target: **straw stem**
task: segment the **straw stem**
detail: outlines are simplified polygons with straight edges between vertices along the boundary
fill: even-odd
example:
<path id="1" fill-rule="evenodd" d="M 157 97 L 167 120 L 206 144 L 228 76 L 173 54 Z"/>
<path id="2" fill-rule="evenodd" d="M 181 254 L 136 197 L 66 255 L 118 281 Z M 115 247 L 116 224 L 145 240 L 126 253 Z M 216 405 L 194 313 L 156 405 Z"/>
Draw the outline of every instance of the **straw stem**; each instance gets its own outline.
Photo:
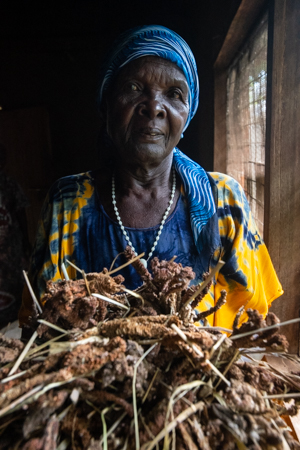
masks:
<path id="1" fill-rule="evenodd" d="M 23 270 L 23 275 L 25 279 L 27 286 L 30 292 L 32 298 L 40 314 L 43 312 L 40 304 L 36 297 L 32 287 L 29 280 L 27 273 Z"/>
<path id="2" fill-rule="evenodd" d="M 181 413 L 160 432 L 150 443 L 147 443 L 142 446 L 142 450 L 152 450 L 160 440 L 164 438 L 165 435 L 170 433 L 173 429 L 177 427 L 177 425 L 183 422 L 188 419 L 191 415 L 204 408 L 204 404 L 203 400 L 199 402 L 186 409 Z"/>
<path id="3" fill-rule="evenodd" d="M 225 263 L 224 261 L 220 260 L 217 264 L 212 270 L 209 274 L 205 281 L 202 283 L 198 290 L 197 289 L 194 293 L 188 300 L 185 304 L 184 306 L 186 307 L 187 306 L 200 294 L 213 278 L 216 273 L 217 272 L 218 272 Z"/>
<path id="4" fill-rule="evenodd" d="M 296 318 L 287 321 L 278 323 L 270 326 L 257 329 L 247 332 L 231 336 L 230 337 L 231 340 L 234 340 L 256 334 L 260 332 L 269 330 L 273 329 L 287 325 L 299 322 L 300 320 L 300 318 Z"/>
<path id="5" fill-rule="evenodd" d="M 80 273 L 82 274 L 82 270 L 77 266 L 73 263 L 67 259 L 66 258 L 66 262 L 74 268 Z"/>
<path id="6" fill-rule="evenodd" d="M 185 334 L 174 324 L 172 324 L 171 327 L 186 343 L 192 347 L 192 348 L 198 355 L 203 357 L 203 352 L 194 344 L 189 342 Z M 206 359 L 205 362 L 230 388 L 231 384 L 217 368 L 212 364 L 210 360 Z"/>
<path id="7" fill-rule="evenodd" d="M 64 262 L 62 262 L 61 267 L 63 273 L 66 281 L 69 281 L 70 278 L 69 278 Z"/>
<path id="8" fill-rule="evenodd" d="M 29 350 L 30 348 L 37 336 L 37 331 L 35 331 L 29 340 L 21 353 L 18 358 L 15 364 L 9 373 L 9 376 L 13 375 L 19 367 Z"/>
<path id="9" fill-rule="evenodd" d="M 117 306 L 118 306 L 123 309 L 127 310 L 131 309 L 125 305 L 114 300 L 110 298 L 100 294 L 94 293 L 91 294 L 91 295 L 101 299 L 109 303 L 111 303 Z"/>
<path id="10" fill-rule="evenodd" d="M 155 344 L 150 347 L 141 357 L 137 362 L 134 367 L 134 373 L 132 383 L 132 388 L 133 404 L 134 418 L 135 434 L 136 450 L 139 450 L 140 448 L 139 434 L 138 419 L 137 405 L 136 396 L 136 385 L 137 369 L 139 365 L 142 361 L 152 350 L 157 344 L 156 342 Z"/>
<path id="11" fill-rule="evenodd" d="M 131 264 L 137 260 L 141 258 L 146 254 L 144 252 L 139 255 L 138 255 L 129 261 L 120 266 L 113 270 L 107 273 L 107 275 L 110 275 L 118 271 Z"/>
<path id="12" fill-rule="evenodd" d="M 52 323 L 42 319 L 39 319 L 38 322 L 42 324 L 46 325 L 51 328 L 52 328 L 57 331 L 62 333 L 63 334 L 68 334 L 68 332 L 60 327 L 54 324 L 52 324 Z"/>

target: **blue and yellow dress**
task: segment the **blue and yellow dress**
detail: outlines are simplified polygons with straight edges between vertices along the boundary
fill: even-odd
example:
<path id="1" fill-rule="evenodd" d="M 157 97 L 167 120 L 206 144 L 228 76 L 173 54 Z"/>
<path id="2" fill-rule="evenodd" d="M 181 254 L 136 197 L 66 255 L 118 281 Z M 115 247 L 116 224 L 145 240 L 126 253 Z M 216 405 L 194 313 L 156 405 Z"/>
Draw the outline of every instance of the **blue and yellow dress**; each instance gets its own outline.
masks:
<path id="1" fill-rule="evenodd" d="M 208 318 L 211 325 L 230 328 L 241 305 L 257 310 L 265 315 L 272 301 L 283 293 L 266 247 L 259 234 L 249 208 L 243 189 L 232 177 L 218 173 L 207 173 L 198 165 L 175 147 L 173 154 L 173 163 L 182 183 L 180 196 L 174 211 L 167 219 L 153 256 L 168 260 L 177 255 L 176 261 L 192 267 L 195 273 L 195 284 L 201 282 L 203 273 L 212 269 L 221 258 L 226 263 L 216 275 L 210 290 L 198 307 L 200 312 L 213 306 L 220 296 L 221 289 L 227 290 L 227 302 L 221 309 Z M 100 202 L 95 180 L 96 172 L 92 171 L 62 178 L 53 185 L 48 194 L 43 207 L 29 273 L 29 277 L 37 295 L 41 298 L 45 290 L 46 280 L 56 281 L 64 279 L 60 264 L 68 259 L 86 272 L 100 272 L 105 267 L 109 268 L 116 255 L 124 250 L 126 242 L 118 224 L 107 215 Z M 125 228 L 138 253 L 151 251 L 159 225 L 145 229 Z M 120 272 L 125 278 L 125 286 L 132 290 L 143 283 L 131 265 Z M 21 325 L 25 323 L 31 310 L 31 299 L 25 295 L 19 317 Z M 66 263 L 68 273 L 71 280 L 80 276 L 73 267 Z M 116 261 L 115 267 L 124 263 L 121 255 Z"/>

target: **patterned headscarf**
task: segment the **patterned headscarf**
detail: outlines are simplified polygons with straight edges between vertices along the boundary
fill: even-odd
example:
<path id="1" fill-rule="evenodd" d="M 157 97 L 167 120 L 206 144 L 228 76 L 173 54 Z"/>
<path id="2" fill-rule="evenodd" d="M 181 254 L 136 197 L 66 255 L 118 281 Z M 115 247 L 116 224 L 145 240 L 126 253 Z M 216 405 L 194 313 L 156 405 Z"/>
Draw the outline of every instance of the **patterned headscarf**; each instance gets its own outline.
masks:
<path id="1" fill-rule="evenodd" d="M 183 72 L 186 78 L 189 88 L 189 114 L 183 131 L 187 128 L 191 120 L 197 111 L 199 92 L 199 83 L 196 64 L 194 56 L 191 50 L 185 41 L 176 33 L 165 27 L 157 25 L 147 25 L 128 30 L 122 34 L 115 43 L 103 66 L 100 80 L 99 97 L 99 104 L 101 105 L 104 92 L 108 89 L 119 70 L 131 61 L 141 57 L 151 55 L 160 57 L 168 60 L 176 64 Z"/>

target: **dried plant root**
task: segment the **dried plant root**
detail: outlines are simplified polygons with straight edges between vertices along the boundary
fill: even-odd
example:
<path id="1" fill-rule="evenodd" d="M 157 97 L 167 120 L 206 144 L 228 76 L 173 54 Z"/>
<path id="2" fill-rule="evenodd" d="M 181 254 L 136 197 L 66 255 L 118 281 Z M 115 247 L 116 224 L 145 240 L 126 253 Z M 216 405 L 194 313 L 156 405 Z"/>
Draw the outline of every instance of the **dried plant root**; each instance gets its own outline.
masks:
<path id="1" fill-rule="evenodd" d="M 249 321 L 239 326 L 239 314 L 234 324 L 232 338 L 223 335 L 215 328 L 203 329 L 194 325 L 193 308 L 185 303 L 197 291 L 188 287 L 193 272 L 172 261 L 153 261 L 152 274 L 144 272 L 144 284 L 140 292 L 144 298 L 130 296 L 124 289 L 122 276 L 111 278 L 106 269 L 100 274 L 86 274 L 86 281 L 50 283 L 43 313 L 49 320 L 68 330 L 58 341 L 52 341 L 32 350 L 28 358 L 23 360 L 14 377 L 8 377 L 9 371 L 24 346 L 21 342 L 4 339 L 0 342 L 4 348 L 16 350 L 15 355 L 6 356 L 0 364 L 0 417 L 1 449 L 49 449 L 55 448 L 92 450 L 98 448 L 115 450 L 140 448 L 146 450 L 160 448 L 218 450 L 288 448 L 300 448 L 289 432 L 285 423 L 280 417 L 280 413 L 296 414 L 299 409 L 300 373 L 281 373 L 266 362 L 236 360 L 239 352 L 258 345 L 270 350 L 287 348 L 285 338 L 279 334 L 278 320 L 273 314 L 263 318 L 255 311 L 247 310 Z M 125 303 L 131 309 L 128 313 L 106 304 L 92 302 L 88 290 Z M 215 307 L 202 315 L 201 320 L 221 306 L 226 296 L 224 292 Z M 50 329 L 45 321 L 39 328 L 41 337 L 46 338 Z M 290 404 L 282 403 L 286 395 L 294 399 Z M 85 309 L 81 315 L 79 305 Z M 201 301 L 202 294 L 194 300 Z M 243 338 L 245 332 L 252 335 Z"/>

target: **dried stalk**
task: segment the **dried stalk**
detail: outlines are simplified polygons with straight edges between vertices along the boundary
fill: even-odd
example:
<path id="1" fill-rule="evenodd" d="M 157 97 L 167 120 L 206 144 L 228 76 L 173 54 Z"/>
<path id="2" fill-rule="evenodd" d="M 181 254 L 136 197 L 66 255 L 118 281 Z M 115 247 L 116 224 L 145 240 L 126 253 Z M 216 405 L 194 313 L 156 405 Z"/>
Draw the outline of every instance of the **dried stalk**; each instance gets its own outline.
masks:
<path id="1" fill-rule="evenodd" d="M 23 375 L 28 371 L 26 370 L 23 371 L 8 377 L 1 380 L 1 383 L 6 383 L 15 379 Z"/>
<path id="2" fill-rule="evenodd" d="M 107 427 L 105 419 L 105 415 L 107 411 L 108 412 L 110 408 L 108 407 L 107 407 L 101 411 L 102 431 L 103 429 L 103 450 L 108 450 L 107 439 Z"/>
<path id="3" fill-rule="evenodd" d="M 19 406 L 29 398 L 31 397 L 41 389 L 42 389 L 42 385 L 40 385 L 33 388 L 33 389 L 17 399 L 11 403 L 6 407 L 1 409 L 0 412 L 0 417 L 2 417 L 9 413 L 14 411 L 16 407 L 18 407 Z"/>
<path id="4" fill-rule="evenodd" d="M 66 438 L 66 439 L 63 440 L 59 445 L 56 450 L 66 450 L 70 443 L 70 440 Z"/>
<path id="5" fill-rule="evenodd" d="M 203 356 L 203 354 L 198 348 L 195 344 L 189 342 L 185 334 L 174 324 L 173 325 L 172 323 L 171 328 L 175 330 L 179 336 L 189 345 L 190 345 L 193 350 L 201 356 Z M 217 368 L 212 364 L 210 360 L 206 359 L 205 361 L 206 365 L 207 363 L 211 369 L 212 369 L 230 388 L 231 384 Z"/>
<path id="6" fill-rule="evenodd" d="M 212 357 L 215 352 L 220 346 L 223 343 L 227 336 L 224 333 L 219 340 L 217 342 L 212 348 L 210 352 L 210 358 Z"/>
<path id="7" fill-rule="evenodd" d="M 82 270 L 82 274 L 87 290 L 89 296 L 91 296 L 91 292 L 90 290 L 89 283 L 88 281 L 84 270 Z"/>
<path id="8" fill-rule="evenodd" d="M 25 360 L 25 361 L 31 357 L 34 354 L 46 347 L 51 346 L 52 343 L 68 335 L 69 333 L 70 332 L 65 332 L 65 333 L 58 336 L 56 336 L 50 340 L 49 340 L 34 348 L 29 351 Z"/>
<path id="9" fill-rule="evenodd" d="M 57 331 L 63 334 L 68 334 L 68 332 L 60 327 L 59 327 L 56 325 L 43 319 L 38 319 L 38 322 L 42 324 L 46 325 L 51 328 L 52 328 Z"/>
<path id="10" fill-rule="evenodd" d="M 110 275 L 126 267 L 131 264 L 135 261 L 141 258 L 146 254 L 143 252 L 125 263 L 117 268 L 107 273 L 107 275 Z"/>
<path id="11" fill-rule="evenodd" d="M 201 330 L 218 331 L 223 331 L 227 333 L 232 333 L 233 331 L 232 329 L 228 329 L 223 327 L 213 326 L 204 326 L 200 325 Z"/>
<path id="12" fill-rule="evenodd" d="M 19 356 L 15 364 L 9 373 L 9 376 L 13 375 L 19 367 L 29 350 L 31 346 L 35 340 L 37 336 L 38 335 L 36 331 L 35 331 L 28 342 Z"/>
<path id="13" fill-rule="evenodd" d="M 287 325 L 299 322 L 300 320 L 300 318 L 296 318 L 284 322 L 280 322 L 273 325 L 257 329 L 247 332 L 230 336 L 231 341 L 232 340 L 235 340 L 252 335 L 263 331 L 264 332 L 273 329 L 281 327 Z"/>
<path id="14" fill-rule="evenodd" d="M 23 275 L 25 279 L 26 283 L 32 298 L 40 314 L 42 314 L 43 311 L 41 306 L 35 295 L 35 294 L 31 285 L 28 277 L 26 272 L 23 269 Z"/>
<path id="15" fill-rule="evenodd" d="M 200 285 L 199 289 L 195 291 L 185 304 L 184 306 L 186 307 L 199 295 L 210 282 L 213 278 L 216 273 L 222 268 L 225 263 L 224 261 L 220 260 L 217 264 L 212 270 L 209 274 L 209 275 L 204 282 Z"/>
<path id="16" fill-rule="evenodd" d="M 144 305 L 144 300 L 142 296 L 136 292 L 128 289 L 126 288 L 124 288 L 121 290 L 127 293 L 136 298 L 140 299 L 142 302 L 143 307 Z"/>
<path id="17" fill-rule="evenodd" d="M 154 374 L 146 392 L 142 400 L 142 404 L 144 403 L 147 398 L 150 391 L 158 374 L 160 370 L 158 367 L 156 371 Z"/>
<path id="18" fill-rule="evenodd" d="M 101 294 L 93 293 L 92 292 L 92 296 L 99 298 L 107 302 L 115 305 L 121 308 L 127 310 L 131 309 L 125 305 L 118 302 L 108 297 Z"/>
<path id="19" fill-rule="evenodd" d="M 283 393 L 281 394 L 266 395 L 262 396 L 266 399 L 286 398 L 298 398 L 300 397 L 300 393 L 287 393 L 285 394 Z"/>
<path id="20" fill-rule="evenodd" d="M 137 362 L 134 367 L 134 373 L 132 383 L 132 390 L 133 404 L 134 418 L 135 434 L 136 450 L 139 450 L 140 448 L 139 434 L 138 419 L 137 405 L 136 396 L 136 385 L 137 369 L 139 365 L 148 354 L 156 347 L 157 343 L 156 343 L 150 347 L 142 356 Z"/>
<path id="21" fill-rule="evenodd" d="M 75 268 L 75 270 L 82 274 L 82 270 L 73 263 L 67 259 L 66 258 L 66 262 L 74 268 Z"/>
<path id="22" fill-rule="evenodd" d="M 66 281 L 69 281 L 70 279 L 66 269 L 66 267 L 64 263 L 65 262 L 62 262 L 61 267 L 63 273 Z"/>
<path id="23" fill-rule="evenodd" d="M 198 411 L 203 409 L 204 405 L 205 405 L 203 401 L 201 401 L 197 403 L 188 408 L 179 414 L 173 421 L 169 423 L 167 427 L 162 430 L 155 438 L 152 442 L 144 444 L 141 448 L 141 450 L 152 450 L 160 440 L 164 438 L 164 437 L 168 432 L 168 434 L 181 423 L 188 419 L 191 415 L 196 413 Z"/>
<path id="24" fill-rule="evenodd" d="M 107 438 L 111 435 L 118 426 L 120 424 L 127 414 L 126 410 L 125 412 L 123 412 L 121 416 L 117 419 L 107 432 Z M 103 442 L 103 438 L 101 438 L 100 443 L 101 446 Z"/>

